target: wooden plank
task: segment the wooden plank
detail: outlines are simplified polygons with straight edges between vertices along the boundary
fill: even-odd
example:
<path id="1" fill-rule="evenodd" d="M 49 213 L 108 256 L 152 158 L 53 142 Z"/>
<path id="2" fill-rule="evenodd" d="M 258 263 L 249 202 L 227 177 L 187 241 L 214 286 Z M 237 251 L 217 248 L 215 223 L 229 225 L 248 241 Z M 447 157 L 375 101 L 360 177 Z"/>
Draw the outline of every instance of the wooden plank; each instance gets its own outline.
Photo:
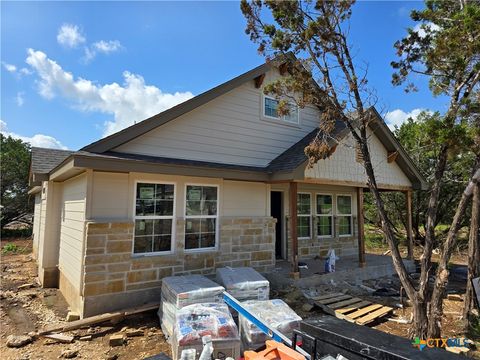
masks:
<path id="1" fill-rule="evenodd" d="M 382 305 L 380 304 L 373 304 L 369 306 L 358 310 L 353 313 L 352 313 L 345 317 L 345 319 L 351 322 L 354 322 L 355 319 L 359 317 L 382 307 Z"/>
<path id="2" fill-rule="evenodd" d="M 336 303 L 343 300 L 349 299 L 352 297 L 348 295 L 343 295 L 341 296 L 335 297 L 327 299 L 316 301 L 315 302 L 316 304 L 320 304 L 325 305 Z"/>
<path id="3" fill-rule="evenodd" d="M 57 324 L 45 327 L 45 328 L 37 333 L 41 335 L 47 334 L 53 332 L 68 331 L 77 329 L 82 327 L 100 323 L 108 321 L 118 321 L 124 318 L 123 317 L 151 310 L 158 309 L 160 303 L 153 303 L 146 305 L 124 310 L 119 312 L 109 313 L 102 314 L 86 318 L 63 324 Z"/>
<path id="4" fill-rule="evenodd" d="M 44 334 L 43 337 L 55 340 L 62 343 L 72 343 L 74 340 L 74 336 L 72 336 L 61 334 Z"/>
<path id="5" fill-rule="evenodd" d="M 329 294 L 324 295 L 320 296 L 315 296 L 310 298 L 314 300 L 316 300 L 315 301 L 327 299 L 334 297 L 336 297 L 344 295 L 343 293 L 331 293 Z"/>
<path id="6" fill-rule="evenodd" d="M 385 306 L 384 306 L 367 315 L 356 320 L 355 321 L 356 323 L 360 325 L 364 325 L 375 320 L 375 319 L 383 316 L 387 314 L 393 310 L 393 308 Z"/>
<path id="7" fill-rule="evenodd" d="M 332 304 L 329 305 L 329 307 L 335 310 L 336 309 L 341 308 L 345 306 L 360 302 L 362 301 L 361 299 L 357 298 L 352 298 L 350 299 L 349 299 Z"/>
<path id="8" fill-rule="evenodd" d="M 371 304 L 371 302 L 369 301 L 360 301 L 362 302 L 355 303 L 340 309 L 337 309 L 335 312 L 339 314 L 345 314 L 350 312 L 354 310 L 360 309 Z"/>

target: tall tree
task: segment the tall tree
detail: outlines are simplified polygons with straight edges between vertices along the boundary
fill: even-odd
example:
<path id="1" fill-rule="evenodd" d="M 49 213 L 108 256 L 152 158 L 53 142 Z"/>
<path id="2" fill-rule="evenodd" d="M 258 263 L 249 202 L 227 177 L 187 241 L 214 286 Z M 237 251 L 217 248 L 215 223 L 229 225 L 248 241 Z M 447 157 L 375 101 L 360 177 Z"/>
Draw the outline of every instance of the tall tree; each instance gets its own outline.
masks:
<path id="1" fill-rule="evenodd" d="M 18 219 L 32 211 L 32 204 L 29 204 L 28 197 L 28 180 L 30 160 L 30 145 L 21 140 L 0 134 L 0 159 L 1 165 L 0 169 L 1 183 L 0 187 L 1 191 L 1 228 L 12 221 Z"/>
<path id="2" fill-rule="evenodd" d="M 422 271 L 420 276 L 419 293 L 420 301 L 426 303 L 431 294 L 428 288 L 428 278 L 431 273 L 431 258 L 432 248 L 435 242 L 435 226 L 437 221 L 439 196 L 449 157 L 459 144 L 469 140 L 465 130 L 467 126 L 472 124 L 468 115 L 479 110 L 478 96 L 480 77 L 480 7 L 478 1 L 458 0 L 426 0 L 426 8 L 420 11 L 412 11 L 411 16 L 413 20 L 418 22 L 417 28 L 409 29 L 407 36 L 395 44 L 399 59 L 391 64 L 397 70 L 393 77 L 393 84 L 398 85 L 407 83 L 406 91 L 415 90 L 415 84 L 407 82 L 411 74 L 421 74 L 429 77 L 429 86 L 433 94 L 448 96 L 449 105 L 438 126 L 438 138 L 442 144 L 438 156 L 427 211 L 426 231 L 424 251 L 420 258 Z M 456 241 L 456 234 L 471 195 L 471 187 L 476 182 L 473 177 L 461 198 L 458 205 L 446 240 L 442 248 L 441 258 L 437 269 L 435 285 L 431 297 L 427 332 L 429 337 L 439 337 L 441 331 L 442 303 L 448 278 L 447 264 Z M 476 174 L 478 163 L 476 161 L 471 174 Z"/>
<path id="3" fill-rule="evenodd" d="M 402 261 L 394 233 L 378 188 L 368 146 L 369 138 L 368 126 L 372 118 L 370 106 L 375 104 L 376 99 L 375 94 L 368 86 L 366 70 L 354 60 L 348 38 L 348 21 L 352 12 L 353 1 L 287 1 L 283 2 L 269 1 L 257 1 L 249 2 L 242 0 L 241 9 L 247 20 L 246 32 L 254 42 L 259 44 L 258 50 L 269 59 L 288 56 L 289 51 L 296 55 L 289 69 L 289 76 L 282 77 L 265 87 L 263 91 L 273 94 L 279 98 L 279 113 L 288 112 L 288 101 L 294 101 L 301 107 L 307 104 L 316 105 L 321 111 L 318 136 L 304 149 L 311 165 L 331 155 L 329 143 L 334 137 L 332 133 L 336 121 L 343 122 L 360 149 L 367 178 L 367 184 L 374 199 L 383 232 L 391 250 L 394 267 L 409 298 L 413 302 L 414 324 L 413 334 L 422 337 L 426 336 L 428 323 L 427 312 L 427 299 L 416 287 L 409 275 Z M 423 277 L 428 273 L 430 263 L 423 262 Z M 421 291 L 425 285 L 420 284 Z"/>

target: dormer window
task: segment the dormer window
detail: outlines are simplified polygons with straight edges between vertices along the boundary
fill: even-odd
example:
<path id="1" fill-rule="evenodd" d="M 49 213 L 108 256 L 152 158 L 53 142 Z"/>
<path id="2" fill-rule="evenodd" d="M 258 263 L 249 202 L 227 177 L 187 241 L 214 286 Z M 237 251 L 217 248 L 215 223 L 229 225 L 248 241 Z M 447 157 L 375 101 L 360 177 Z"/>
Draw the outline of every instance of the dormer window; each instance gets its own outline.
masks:
<path id="1" fill-rule="evenodd" d="M 289 103 L 290 110 L 288 114 L 281 116 L 278 113 L 277 108 L 278 110 L 279 101 L 273 97 L 264 96 L 263 110 L 263 115 L 267 118 L 271 118 L 280 120 L 284 121 L 288 123 L 297 124 L 299 123 L 299 117 L 298 106 L 293 103 Z"/>

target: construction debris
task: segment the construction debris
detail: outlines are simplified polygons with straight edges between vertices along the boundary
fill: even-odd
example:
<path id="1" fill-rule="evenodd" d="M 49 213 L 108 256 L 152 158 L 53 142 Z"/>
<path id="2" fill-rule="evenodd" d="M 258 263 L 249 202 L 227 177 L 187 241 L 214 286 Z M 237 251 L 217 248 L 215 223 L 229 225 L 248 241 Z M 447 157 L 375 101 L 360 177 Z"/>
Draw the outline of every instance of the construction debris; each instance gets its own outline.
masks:
<path id="1" fill-rule="evenodd" d="M 70 311 L 67 313 L 66 320 L 68 322 L 72 322 L 80 319 L 80 315 L 79 314 L 75 312 Z"/>
<path id="2" fill-rule="evenodd" d="M 239 301 L 252 300 L 268 300 L 269 298 L 270 286 L 269 281 L 252 268 L 250 267 L 246 267 L 234 268 L 226 267 L 224 268 L 217 269 L 216 276 L 216 280 L 220 285 L 224 286 L 227 292 Z"/>
<path id="3" fill-rule="evenodd" d="M 24 284 L 17 287 L 19 288 L 16 288 L 20 291 L 21 290 L 29 289 L 33 287 L 35 285 L 31 283 L 26 283 L 28 284 Z"/>
<path id="4" fill-rule="evenodd" d="M 125 333 L 127 337 L 134 337 L 143 336 L 144 334 L 144 330 L 140 329 L 131 329 L 126 331 Z"/>
<path id="5" fill-rule="evenodd" d="M 258 319 L 269 326 L 277 330 L 288 338 L 292 338 L 293 330 L 298 328 L 302 318 L 295 313 L 283 300 L 277 299 L 264 301 L 246 301 L 241 304 Z M 240 335 L 244 349 L 256 349 L 264 345 L 268 337 L 256 326 L 249 321 L 244 317 L 240 315 L 239 320 Z"/>
<path id="6" fill-rule="evenodd" d="M 25 335 L 18 335 L 20 336 L 12 335 L 8 335 L 6 343 L 7 347 L 19 348 L 31 343 L 33 341 L 32 337 Z"/>
<path id="7" fill-rule="evenodd" d="M 161 298 L 161 302 L 158 314 L 162 330 L 165 336 L 169 338 L 173 335 L 175 319 L 175 314 L 182 308 L 193 304 L 206 303 L 222 303 L 223 299 L 222 295 L 225 289 L 221 286 L 201 275 L 191 275 L 187 276 L 175 276 L 163 278 L 162 283 Z"/>
<path id="8" fill-rule="evenodd" d="M 81 336 L 79 339 L 79 341 L 91 341 L 93 339 L 92 335 L 84 335 L 86 336 Z"/>
<path id="9" fill-rule="evenodd" d="M 214 358 L 225 357 L 231 357 L 235 359 L 240 356 L 240 339 L 237 327 L 228 308 L 225 304 L 217 303 L 203 303 L 199 304 L 188 305 L 177 311 L 175 323 L 174 332 L 172 339 L 172 352 L 174 360 L 179 360 L 183 350 L 188 349 L 195 349 L 198 355 L 201 353 L 203 348 L 202 339 L 205 336 L 210 336 L 214 350 Z"/>
<path id="10" fill-rule="evenodd" d="M 74 340 L 74 336 L 72 336 L 61 334 L 46 334 L 42 335 L 42 336 L 49 339 L 54 340 L 57 342 L 64 343 L 72 343 Z"/>
<path id="11" fill-rule="evenodd" d="M 109 337 L 109 345 L 112 346 L 121 346 L 125 344 L 126 339 L 124 334 L 115 334 Z"/>
<path id="12" fill-rule="evenodd" d="M 78 353 L 78 350 L 70 349 L 65 349 L 67 350 L 63 350 L 60 356 L 62 358 L 66 358 L 68 359 L 77 357 Z"/>
<path id="13" fill-rule="evenodd" d="M 95 324 L 99 324 L 107 321 L 111 321 L 115 319 L 123 319 L 128 316 L 148 311 L 153 310 L 158 308 L 158 303 L 154 303 L 138 307 L 128 309 L 117 312 L 111 313 L 107 313 L 74 321 L 66 324 L 58 324 L 45 327 L 43 330 L 39 331 L 38 335 L 42 335 L 50 333 L 71 331 L 77 329 Z"/>
<path id="14" fill-rule="evenodd" d="M 461 295 L 457 294 L 448 294 L 447 297 L 448 300 L 455 301 L 463 301 L 463 297 Z"/>

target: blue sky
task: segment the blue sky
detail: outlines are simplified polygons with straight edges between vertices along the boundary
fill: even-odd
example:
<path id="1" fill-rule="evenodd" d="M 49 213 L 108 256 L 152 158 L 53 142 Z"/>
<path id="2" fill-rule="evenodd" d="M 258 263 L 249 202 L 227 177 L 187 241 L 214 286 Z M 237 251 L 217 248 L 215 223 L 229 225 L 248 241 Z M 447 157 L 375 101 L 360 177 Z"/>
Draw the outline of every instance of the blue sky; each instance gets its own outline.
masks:
<path id="1" fill-rule="evenodd" d="M 15 2 L 1 1 L 1 110 L 2 132 L 30 141 L 33 145 L 77 149 L 106 135 L 185 100 L 242 73 L 264 62 L 244 31 L 245 21 L 236 2 Z M 423 7 L 423 2 L 361 1 L 354 6 L 350 40 L 357 54 L 357 59 L 369 63 L 369 83 L 378 92 L 380 109 L 387 113 L 387 122 L 399 124 L 409 115 L 417 115 L 420 109 L 445 110 L 445 99 L 434 99 L 428 90 L 426 79 L 418 78 L 419 93 L 407 94 L 400 88 L 394 88 L 390 82 L 392 70 L 389 63 L 396 58 L 393 43 L 405 35 L 407 27 L 414 25 L 409 18 L 410 9 Z"/>

